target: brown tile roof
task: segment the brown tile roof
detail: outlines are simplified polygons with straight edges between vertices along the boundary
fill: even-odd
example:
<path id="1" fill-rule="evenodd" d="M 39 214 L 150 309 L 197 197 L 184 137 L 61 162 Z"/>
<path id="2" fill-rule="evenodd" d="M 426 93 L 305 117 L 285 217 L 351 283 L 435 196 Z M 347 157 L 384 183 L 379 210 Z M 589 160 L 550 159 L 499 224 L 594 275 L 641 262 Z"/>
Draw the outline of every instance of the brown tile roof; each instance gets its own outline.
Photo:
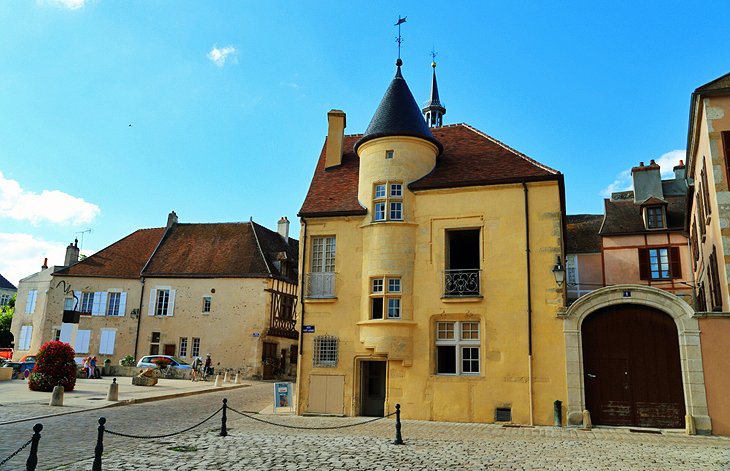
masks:
<path id="1" fill-rule="evenodd" d="M 286 252 L 288 258 L 296 263 L 297 241 L 290 238 L 288 246 L 279 234 L 253 222 L 239 223 L 175 224 L 167 231 L 162 242 L 141 273 L 146 277 L 267 277 L 280 275 L 275 263 L 278 253 Z"/>
<path id="2" fill-rule="evenodd" d="M 600 214 L 596 215 L 588 214 L 580 214 L 576 215 L 566 215 L 566 243 L 565 250 L 566 254 L 591 253 L 597 253 L 601 251 L 601 239 L 599 232 L 604 216 Z"/>
<path id="3" fill-rule="evenodd" d="M 442 143 L 444 148 L 432 172 L 420 179 L 408 185 L 412 191 L 496 184 L 527 180 L 555 179 L 560 172 L 547 167 L 466 124 L 457 124 L 432 129 L 433 136 Z M 358 184 L 359 159 L 351 147 L 362 135 L 345 136 L 344 146 L 345 150 L 341 165 L 325 169 L 325 142 L 307 195 L 299 213 L 300 216 L 326 216 L 366 214 L 366 210 L 357 200 Z"/>
<path id="4" fill-rule="evenodd" d="M 633 193 L 632 199 L 618 200 L 605 199 L 605 218 L 600 231 L 600 235 L 612 235 L 662 232 L 656 229 L 646 230 L 641 211 L 641 205 L 633 202 Z M 666 207 L 668 231 L 682 231 L 684 227 L 684 218 L 686 207 L 686 196 L 666 196 L 667 207 Z"/>
<path id="5" fill-rule="evenodd" d="M 55 272 L 54 275 L 130 278 L 139 278 L 140 272 L 164 234 L 164 228 L 139 229 L 138 230 L 111 245 L 75 264 Z"/>

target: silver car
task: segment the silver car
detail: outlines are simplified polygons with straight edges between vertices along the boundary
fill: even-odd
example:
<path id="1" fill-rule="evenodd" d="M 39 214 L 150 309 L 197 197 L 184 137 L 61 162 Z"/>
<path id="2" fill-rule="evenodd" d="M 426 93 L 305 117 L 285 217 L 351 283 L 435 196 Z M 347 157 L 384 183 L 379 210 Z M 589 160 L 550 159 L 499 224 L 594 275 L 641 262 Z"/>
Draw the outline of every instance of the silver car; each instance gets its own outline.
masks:
<path id="1" fill-rule="evenodd" d="M 174 356 L 166 355 L 149 355 L 141 358 L 137 364 L 137 368 L 158 368 L 163 361 L 168 364 L 162 366 L 168 366 L 175 369 L 189 370 L 193 368 L 184 361 Z"/>

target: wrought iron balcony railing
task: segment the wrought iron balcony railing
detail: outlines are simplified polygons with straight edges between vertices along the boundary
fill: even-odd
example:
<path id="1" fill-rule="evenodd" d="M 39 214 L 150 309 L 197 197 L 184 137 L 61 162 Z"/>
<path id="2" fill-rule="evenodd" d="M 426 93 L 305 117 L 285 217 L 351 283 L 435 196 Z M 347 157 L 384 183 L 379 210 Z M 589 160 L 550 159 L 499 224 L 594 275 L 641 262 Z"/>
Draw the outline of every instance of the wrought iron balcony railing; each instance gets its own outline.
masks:
<path id="1" fill-rule="evenodd" d="M 444 297 L 472 297 L 481 295 L 481 269 L 448 269 L 444 271 L 444 282 L 443 291 Z"/>
<path id="2" fill-rule="evenodd" d="M 305 274 L 304 280 L 307 298 L 335 298 L 335 272 L 312 272 Z"/>

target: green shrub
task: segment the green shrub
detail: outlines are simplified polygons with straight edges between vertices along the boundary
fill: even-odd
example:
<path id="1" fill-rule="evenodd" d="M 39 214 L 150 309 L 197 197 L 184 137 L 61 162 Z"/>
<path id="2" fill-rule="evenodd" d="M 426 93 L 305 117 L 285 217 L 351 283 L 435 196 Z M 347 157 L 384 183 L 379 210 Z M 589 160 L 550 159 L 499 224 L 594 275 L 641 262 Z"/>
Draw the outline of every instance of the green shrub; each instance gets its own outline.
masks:
<path id="1" fill-rule="evenodd" d="M 51 392 L 56 385 L 62 385 L 65 391 L 71 391 L 75 388 L 77 366 L 74 360 L 75 351 L 69 344 L 58 341 L 51 341 L 43 344 L 37 354 L 35 367 L 29 377 L 28 385 L 31 390 Z"/>
<path id="2" fill-rule="evenodd" d="M 136 362 L 134 357 L 131 355 L 127 355 L 121 360 L 120 364 L 123 366 L 136 366 Z"/>

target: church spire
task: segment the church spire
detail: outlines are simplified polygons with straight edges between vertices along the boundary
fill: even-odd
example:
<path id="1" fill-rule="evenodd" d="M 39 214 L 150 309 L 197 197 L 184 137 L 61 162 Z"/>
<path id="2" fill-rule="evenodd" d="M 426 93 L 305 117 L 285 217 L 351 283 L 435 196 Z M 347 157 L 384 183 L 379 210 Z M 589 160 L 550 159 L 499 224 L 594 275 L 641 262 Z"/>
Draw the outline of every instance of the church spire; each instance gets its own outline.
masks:
<path id="1" fill-rule="evenodd" d="M 446 111 L 445 107 L 440 102 L 435 70 L 436 64 L 435 59 L 431 64 L 433 71 L 430 98 L 426 105 L 422 110 L 423 114 L 425 115 L 426 121 L 429 127 L 437 127 L 442 126 L 442 118 Z M 435 54 L 433 51 L 431 55 L 435 58 Z"/>

